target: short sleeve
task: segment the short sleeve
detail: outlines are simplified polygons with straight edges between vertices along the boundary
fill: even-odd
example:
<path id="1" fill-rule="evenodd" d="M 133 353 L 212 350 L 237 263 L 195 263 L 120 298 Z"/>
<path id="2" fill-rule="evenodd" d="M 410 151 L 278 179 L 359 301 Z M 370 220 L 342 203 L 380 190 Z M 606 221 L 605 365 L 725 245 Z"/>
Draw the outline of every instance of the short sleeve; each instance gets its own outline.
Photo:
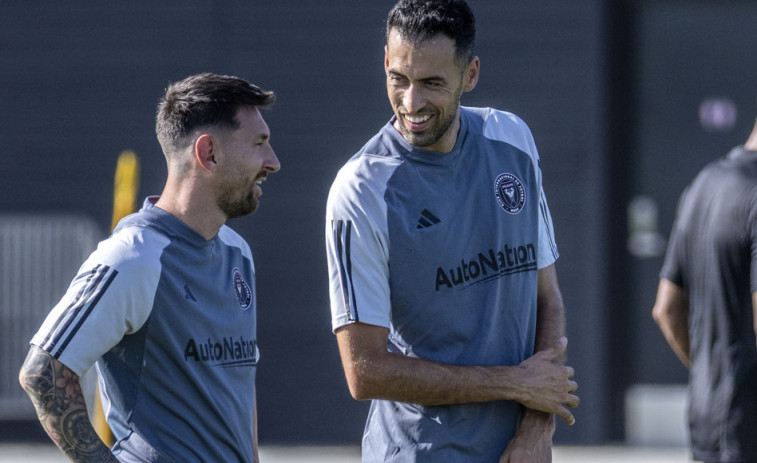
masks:
<path id="1" fill-rule="evenodd" d="M 384 197 L 386 181 L 397 165 L 366 157 L 352 160 L 341 169 L 332 185 L 327 203 L 326 222 L 326 242 L 332 323 L 333 330 L 350 323 L 361 322 L 386 327 L 390 326 L 391 313 L 389 279 L 389 248 Z"/>
<path id="2" fill-rule="evenodd" d="M 488 108 L 485 117 L 484 134 L 486 138 L 503 141 L 515 147 L 528 155 L 534 168 L 534 172 L 537 184 L 539 207 L 539 244 L 537 258 L 537 265 L 539 269 L 544 268 L 554 263 L 559 256 L 555 238 L 553 222 L 542 184 L 542 175 L 538 151 L 532 134 L 526 123 L 517 116 L 511 113 Z"/>
<path id="3" fill-rule="evenodd" d="M 537 259 L 537 265 L 540 270 L 554 263 L 559 256 L 559 254 L 554 236 L 554 229 L 550 212 L 543 189 L 540 193 L 539 216 L 539 245 Z"/>
<path id="4" fill-rule="evenodd" d="M 159 252 L 168 242 L 167 238 L 150 230 L 127 228 L 100 243 L 98 247 L 81 266 L 61 300 L 54 307 L 30 342 L 48 352 L 80 376 L 126 335 L 133 333 L 140 329 L 149 316 L 160 274 Z"/>
<path id="5" fill-rule="evenodd" d="M 682 288 L 686 288 L 685 278 L 683 273 L 684 241 L 685 230 L 680 226 L 681 216 L 681 209 L 688 191 L 687 188 L 682 194 L 677 207 L 676 217 L 673 223 L 659 277 L 668 280 Z"/>

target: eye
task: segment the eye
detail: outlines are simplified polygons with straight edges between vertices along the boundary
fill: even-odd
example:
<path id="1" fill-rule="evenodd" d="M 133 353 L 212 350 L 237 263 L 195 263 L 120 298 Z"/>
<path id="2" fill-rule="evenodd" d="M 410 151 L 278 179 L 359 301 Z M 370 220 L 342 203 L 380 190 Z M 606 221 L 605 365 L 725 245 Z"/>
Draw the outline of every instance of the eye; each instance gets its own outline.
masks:
<path id="1" fill-rule="evenodd" d="M 398 85 L 403 83 L 406 82 L 406 78 L 403 76 L 395 74 L 390 74 L 388 78 L 388 79 L 391 84 Z"/>

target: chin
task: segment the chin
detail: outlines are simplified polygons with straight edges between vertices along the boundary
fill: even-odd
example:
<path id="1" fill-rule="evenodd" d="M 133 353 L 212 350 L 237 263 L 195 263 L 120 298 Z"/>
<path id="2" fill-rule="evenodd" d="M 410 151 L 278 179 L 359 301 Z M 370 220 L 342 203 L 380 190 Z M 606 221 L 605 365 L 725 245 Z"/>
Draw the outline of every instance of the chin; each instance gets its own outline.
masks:
<path id="1" fill-rule="evenodd" d="M 258 209 L 259 203 L 257 200 L 252 200 L 254 201 L 240 203 L 235 206 L 237 207 L 230 207 L 225 209 L 227 219 L 232 219 L 241 217 L 252 214 Z"/>

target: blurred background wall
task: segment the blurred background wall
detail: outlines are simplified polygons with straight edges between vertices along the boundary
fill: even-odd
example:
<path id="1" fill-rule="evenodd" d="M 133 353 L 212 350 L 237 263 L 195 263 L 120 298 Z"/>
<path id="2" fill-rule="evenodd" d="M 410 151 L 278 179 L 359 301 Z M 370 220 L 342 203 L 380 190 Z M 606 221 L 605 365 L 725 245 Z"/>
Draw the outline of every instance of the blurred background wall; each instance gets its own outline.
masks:
<path id="1" fill-rule="evenodd" d="M 368 405 L 349 398 L 330 325 L 324 244 L 324 209 L 328 188 L 339 167 L 391 117 L 383 76 L 384 18 L 395 1 L 202 0 L 107 3 L 74 1 L 62 3 L 6 0 L 0 6 L 0 213 L 11 223 L 35 217 L 79 216 L 102 240 L 110 229 L 115 161 L 122 150 L 135 150 L 141 162 L 139 198 L 161 192 L 166 166 L 153 132 L 155 106 L 168 83 L 204 71 L 238 75 L 278 94 L 277 105 L 264 113 L 283 170 L 267 180 L 261 208 L 255 215 L 228 223 L 251 243 L 258 273 L 259 343 L 262 354 L 258 377 L 260 439 L 263 444 L 359 444 Z M 477 51 L 482 63 L 479 87 L 462 97 L 464 105 L 493 107 L 514 112 L 530 125 L 540 152 L 545 185 L 561 254 L 557 269 L 567 309 L 570 364 L 575 367 L 581 400 L 576 427 L 558 426 L 557 443 L 596 444 L 625 439 L 627 393 L 635 384 L 682 385 L 687 375 L 668 348 L 650 318 L 663 249 L 679 193 L 700 167 L 746 139 L 757 112 L 757 50 L 749 47 L 757 40 L 757 5 L 747 1 L 540 0 L 503 2 L 468 0 L 477 16 Z M 0 434 L 42 435 L 30 404 L 19 400 L 15 379 L 30 337 L 77 269 L 79 257 L 57 264 L 31 263 L 0 229 L 0 279 L 5 297 L 0 300 L 0 402 Z M 33 244 L 32 249 L 44 257 L 55 252 Z"/>

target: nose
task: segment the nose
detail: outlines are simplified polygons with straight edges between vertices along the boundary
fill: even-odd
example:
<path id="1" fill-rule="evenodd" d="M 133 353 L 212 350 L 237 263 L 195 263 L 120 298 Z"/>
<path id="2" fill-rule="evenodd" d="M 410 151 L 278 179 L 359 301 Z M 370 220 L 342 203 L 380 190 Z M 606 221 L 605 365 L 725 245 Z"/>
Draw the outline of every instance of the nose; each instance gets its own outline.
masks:
<path id="1" fill-rule="evenodd" d="M 409 113 L 416 113 L 425 106 L 425 100 L 421 90 L 418 85 L 410 84 L 406 89 L 403 96 L 403 105 L 405 110 Z"/>
<path id="2" fill-rule="evenodd" d="M 267 172 L 272 173 L 278 172 L 280 169 L 280 163 L 272 147 L 269 147 L 269 153 L 264 164 L 264 168 Z"/>

